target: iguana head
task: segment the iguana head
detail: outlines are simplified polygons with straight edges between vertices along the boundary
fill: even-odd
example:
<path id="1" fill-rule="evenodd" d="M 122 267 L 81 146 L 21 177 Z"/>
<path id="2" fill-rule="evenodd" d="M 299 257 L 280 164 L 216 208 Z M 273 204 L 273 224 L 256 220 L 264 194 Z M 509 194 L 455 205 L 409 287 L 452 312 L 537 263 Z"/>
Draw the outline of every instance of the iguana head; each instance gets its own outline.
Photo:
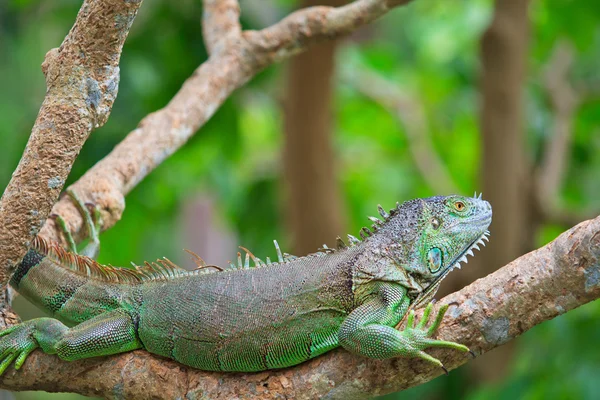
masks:
<path id="1" fill-rule="evenodd" d="M 412 200 L 401 205 L 390 213 L 383 229 L 392 237 L 394 243 L 390 249 L 390 256 L 415 279 L 425 292 L 436 290 L 441 280 L 453 269 L 460 266 L 460 262 L 467 262 L 466 255 L 473 255 L 472 248 L 479 249 L 478 244 L 484 244 L 483 240 L 487 240 L 488 230 L 492 217 L 492 210 L 489 203 L 480 197 L 468 197 L 454 195 Z"/>

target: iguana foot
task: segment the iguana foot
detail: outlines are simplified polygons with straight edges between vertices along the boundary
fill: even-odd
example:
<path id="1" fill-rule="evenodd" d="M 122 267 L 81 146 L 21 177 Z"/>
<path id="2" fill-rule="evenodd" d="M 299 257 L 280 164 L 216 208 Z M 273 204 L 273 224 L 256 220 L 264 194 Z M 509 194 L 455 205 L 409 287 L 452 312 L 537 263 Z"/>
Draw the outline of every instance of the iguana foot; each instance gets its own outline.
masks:
<path id="1" fill-rule="evenodd" d="M 100 248 L 99 233 L 101 226 L 101 219 L 99 210 L 95 205 L 88 203 L 84 203 L 73 190 L 67 189 L 65 192 L 71 199 L 80 212 L 84 220 L 86 228 L 88 233 L 89 241 L 88 245 L 79 253 L 92 258 L 96 258 Z M 65 220 L 59 215 L 54 214 L 53 217 L 66 240 L 70 251 L 76 254 L 78 253 L 76 246 L 75 242 Z"/>
<path id="2" fill-rule="evenodd" d="M 424 311 L 421 321 L 415 327 L 415 313 L 412 309 L 408 315 L 406 328 L 399 333 L 407 339 L 411 348 L 408 355 L 420 358 L 434 364 L 443 369 L 446 374 L 448 374 L 447 370 L 439 360 L 422 351 L 427 348 L 434 347 L 450 348 L 464 352 L 472 353 L 469 348 L 461 344 L 453 342 L 433 339 L 430 338 L 438 329 L 448 308 L 448 305 L 441 306 L 433 323 L 427 329 L 426 326 L 429 321 L 431 312 L 433 307 L 433 303 L 429 303 Z"/>
<path id="3" fill-rule="evenodd" d="M 15 369 L 19 369 L 23 364 L 28 355 L 39 346 L 33 336 L 35 325 L 25 322 L 8 328 L 0 333 L 0 375 L 2 375 L 11 363 L 15 362 Z"/>

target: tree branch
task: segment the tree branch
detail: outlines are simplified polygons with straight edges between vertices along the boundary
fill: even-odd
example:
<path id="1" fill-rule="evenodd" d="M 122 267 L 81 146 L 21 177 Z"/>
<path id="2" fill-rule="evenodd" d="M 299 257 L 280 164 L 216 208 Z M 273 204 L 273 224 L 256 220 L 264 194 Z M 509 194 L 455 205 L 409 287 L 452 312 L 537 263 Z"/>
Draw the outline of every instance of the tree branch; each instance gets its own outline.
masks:
<path id="1" fill-rule="evenodd" d="M 12 390 L 35 389 L 50 391 L 75 391 L 83 394 L 113 398 L 193 398 L 202 396 L 213 399 L 249 398 L 260 399 L 293 398 L 297 399 L 332 398 L 359 398 L 397 391 L 429 381 L 442 373 L 440 369 L 419 360 L 398 359 L 377 361 L 359 357 L 342 350 L 338 350 L 293 368 L 250 374 L 225 374 L 197 371 L 141 351 L 104 358 L 91 359 L 68 363 L 37 351 L 32 354 L 20 371 L 9 370 L 3 378 L 1 386 Z M 553 242 L 512 262 L 503 268 L 459 291 L 443 298 L 439 303 L 451 305 L 439 331 L 439 338 L 463 343 L 480 355 L 511 340 L 538 324 L 600 297 L 600 217 L 580 224 L 562 234 Z M 440 358 L 450 370 L 469 361 L 465 355 L 451 350 L 434 349 L 429 353 Z"/>
<path id="2" fill-rule="evenodd" d="M 259 58 L 266 58 L 270 63 L 284 60 L 297 53 L 306 49 L 308 45 L 327 38 L 332 39 L 348 34 L 360 27 L 368 24 L 386 13 L 395 7 L 407 4 L 413 0 L 357 0 L 349 4 L 341 7 L 316 6 L 297 11 L 291 14 L 278 23 L 257 32 L 253 31 L 245 31 L 246 36 L 259 56 Z"/>
<path id="3" fill-rule="evenodd" d="M 239 22 L 240 10 L 239 4 L 237 0 L 203 0 L 203 34 L 205 45 L 209 52 L 209 55 L 213 53 L 215 48 L 222 42 L 226 41 L 228 36 L 239 36 L 241 33 L 241 26 Z"/>
<path id="4" fill-rule="evenodd" d="M 37 234 L 57 199 L 73 163 L 83 144 L 93 129 L 104 124 L 108 117 L 118 91 L 119 75 L 118 65 L 123 44 L 142 1 L 102 0 L 88 0 L 83 3 L 73 27 L 59 48 L 51 50 L 47 53 L 42 69 L 46 77 L 47 92 L 24 153 L 0 201 L 0 285 L 6 285 L 12 269 L 25 253 L 32 238 Z"/>
<path id="5" fill-rule="evenodd" d="M 358 0 L 342 7 L 313 7 L 296 11 L 275 25 L 259 31 L 243 31 L 241 36 L 229 35 L 216 47 L 208 60 L 199 66 L 166 107 L 147 116 L 114 150 L 79 179 L 71 188 L 80 194 L 82 198 L 97 205 L 102 213 L 103 229 L 107 229 L 114 225 L 120 218 L 125 206 L 125 195 L 156 167 L 185 143 L 210 118 L 233 91 L 242 86 L 256 74 L 267 66 L 290 57 L 307 48 L 313 43 L 338 37 L 371 22 L 396 6 L 408 3 L 410 0 L 397 1 L 383 0 Z M 83 220 L 70 200 L 62 199 L 52 208 L 52 213 L 64 216 L 76 240 L 83 239 Z M 63 240 L 57 235 L 53 219 L 48 219 L 41 233 L 44 237 L 58 241 Z"/>

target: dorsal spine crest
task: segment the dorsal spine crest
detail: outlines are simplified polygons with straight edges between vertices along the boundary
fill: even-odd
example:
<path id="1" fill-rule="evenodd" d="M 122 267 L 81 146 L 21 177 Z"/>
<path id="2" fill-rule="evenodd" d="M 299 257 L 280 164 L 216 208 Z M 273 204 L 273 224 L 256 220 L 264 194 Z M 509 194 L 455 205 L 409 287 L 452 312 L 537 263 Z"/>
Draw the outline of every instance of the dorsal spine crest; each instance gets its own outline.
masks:
<path id="1" fill-rule="evenodd" d="M 31 248 L 44 255 L 60 266 L 73 271 L 78 274 L 104 282 L 134 284 L 150 281 L 167 280 L 182 276 L 206 274 L 225 269 L 214 265 L 207 265 L 205 261 L 196 254 L 188 250 L 197 266 L 195 270 L 190 271 L 180 267 L 165 257 L 154 262 L 145 262 L 142 266 L 132 263 L 134 269 L 115 267 L 111 265 L 103 265 L 89 257 L 68 252 L 56 243 L 50 242 L 38 236 L 33 239 Z M 330 248 L 325 244 L 317 252 L 301 257 L 282 252 L 278 243 L 274 241 L 277 257 L 277 262 L 273 262 L 267 257 L 266 262 L 257 257 L 244 247 L 239 246 L 246 253 L 245 260 L 238 251 L 237 264 L 230 263 L 231 269 L 235 270 L 251 268 L 250 259 L 254 262 L 254 269 L 270 265 L 286 263 L 302 258 L 319 257 L 352 247 L 363 242 L 352 235 L 348 234 L 349 245 L 338 236 L 336 248 Z M 398 210 L 400 206 L 397 202 L 396 208 L 391 209 L 388 214 L 379 204 L 377 209 L 384 220 L 373 217 L 368 218 L 375 223 L 370 230 L 364 226 L 359 233 L 363 240 L 369 237 L 388 221 Z"/>

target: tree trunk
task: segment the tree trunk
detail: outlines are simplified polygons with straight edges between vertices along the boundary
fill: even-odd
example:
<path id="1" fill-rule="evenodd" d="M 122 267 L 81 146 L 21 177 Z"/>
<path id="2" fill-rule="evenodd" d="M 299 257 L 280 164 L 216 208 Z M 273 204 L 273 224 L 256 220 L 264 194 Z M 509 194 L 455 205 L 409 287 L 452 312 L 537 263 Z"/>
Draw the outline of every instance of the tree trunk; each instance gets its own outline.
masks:
<path id="1" fill-rule="evenodd" d="M 332 82 L 334 75 L 336 42 L 332 41 L 314 46 L 308 51 L 291 60 L 288 67 L 287 94 L 285 101 L 285 140 L 283 160 L 286 191 L 286 218 L 295 254 L 302 255 L 315 251 L 325 243 L 331 245 L 335 243 L 336 236 L 343 233 L 343 209 L 335 169 L 335 159 L 332 141 Z M 301 7 L 320 5 L 338 6 L 345 2 L 338 0 L 302 0 Z"/>

